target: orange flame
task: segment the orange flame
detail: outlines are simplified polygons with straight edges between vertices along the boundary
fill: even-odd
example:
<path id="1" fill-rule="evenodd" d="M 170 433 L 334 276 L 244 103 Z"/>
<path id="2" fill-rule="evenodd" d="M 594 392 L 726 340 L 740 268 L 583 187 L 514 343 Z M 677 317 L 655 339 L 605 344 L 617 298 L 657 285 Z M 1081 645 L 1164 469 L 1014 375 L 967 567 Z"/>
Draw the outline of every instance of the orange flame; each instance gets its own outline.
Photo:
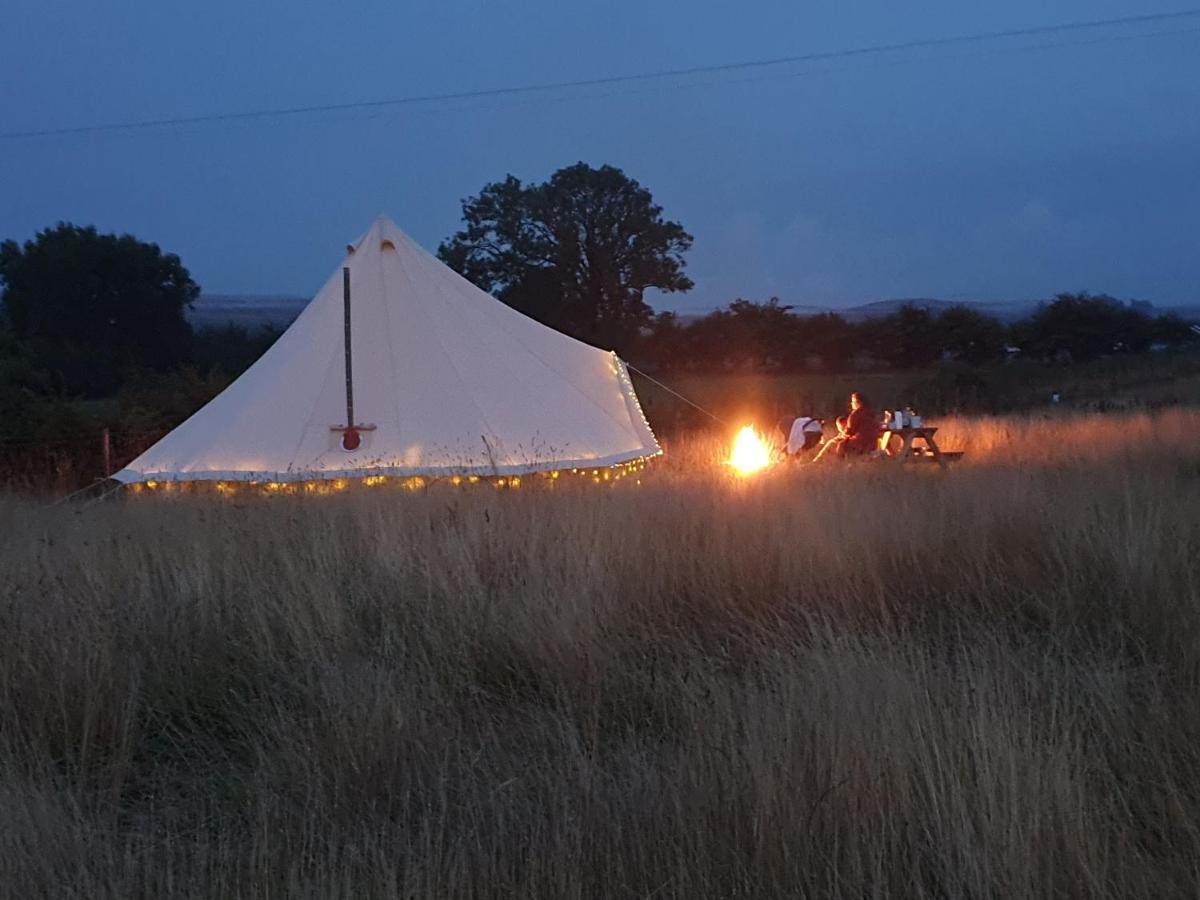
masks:
<path id="1" fill-rule="evenodd" d="M 735 440 L 727 463 L 731 466 L 741 475 L 749 475 L 768 467 L 771 463 L 771 455 L 769 447 L 752 426 L 748 425 L 740 430 Z"/>

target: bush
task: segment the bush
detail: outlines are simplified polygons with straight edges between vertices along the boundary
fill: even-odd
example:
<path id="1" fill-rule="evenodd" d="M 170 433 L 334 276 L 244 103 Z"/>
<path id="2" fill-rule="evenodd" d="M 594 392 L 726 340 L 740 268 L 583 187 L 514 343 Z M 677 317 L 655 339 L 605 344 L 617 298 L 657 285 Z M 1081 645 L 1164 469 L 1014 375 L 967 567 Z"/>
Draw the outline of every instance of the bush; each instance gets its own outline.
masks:
<path id="1" fill-rule="evenodd" d="M 993 411 L 995 407 L 993 392 L 987 381 L 979 371 L 963 364 L 942 364 L 931 373 L 909 384 L 904 390 L 902 399 L 905 404 L 911 404 L 917 409 L 928 414 L 987 412 Z"/>
<path id="2" fill-rule="evenodd" d="M 146 373 L 126 384 L 117 395 L 117 426 L 123 430 L 148 432 L 173 428 L 189 417 L 223 390 L 230 382 L 230 377 L 219 371 L 201 372 L 191 367 L 168 373 Z"/>

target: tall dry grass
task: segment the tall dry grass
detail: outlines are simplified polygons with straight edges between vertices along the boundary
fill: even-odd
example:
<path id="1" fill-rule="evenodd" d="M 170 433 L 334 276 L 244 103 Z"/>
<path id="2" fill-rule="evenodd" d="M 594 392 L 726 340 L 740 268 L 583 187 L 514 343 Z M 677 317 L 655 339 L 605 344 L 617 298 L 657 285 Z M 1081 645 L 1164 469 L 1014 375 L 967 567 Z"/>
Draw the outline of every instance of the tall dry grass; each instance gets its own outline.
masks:
<path id="1" fill-rule="evenodd" d="M 742 481 L 712 463 L 721 441 L 680 443 L 637 483 L 529 485 L 517 491 L 443 486 L 415 493 L 366 488 L 331 497 L 253 499 L 143 497 L 82 509 L 0 501 L 0 894 L 13 897 L 843 897 L 1193 896 L 1200 884 L 1200 562 L 1200 460 L 1195 449 L 1200 413 L 1174 412 L 1149 417 L 945 424 L 946 444 L 966 444 L 967 460 L 946 472 L 875 464 L 783 468 Z"/>

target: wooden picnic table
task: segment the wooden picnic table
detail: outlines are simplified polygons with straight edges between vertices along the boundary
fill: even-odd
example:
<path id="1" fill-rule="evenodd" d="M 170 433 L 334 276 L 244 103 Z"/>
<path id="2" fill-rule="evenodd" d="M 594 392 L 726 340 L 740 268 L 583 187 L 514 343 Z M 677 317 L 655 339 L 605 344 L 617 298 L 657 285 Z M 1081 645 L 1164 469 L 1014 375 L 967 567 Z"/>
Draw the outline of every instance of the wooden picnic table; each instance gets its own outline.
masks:
<path id="1" fill-rule="evenodd" d="M 906 427 L 899 429 L 885 429 L 881 434 L 879 441 L 879 451 L 900 463 L 910 460 L 921 460 L 935 462 L 942 466 L 946 465 L 946 456 L 939 448 L 934 438 L 938 428 L 934 426 L 923 426 L 919 427 Z M 895 450 L 891 449 L 894 437 L 900 438 L 900 447 Z M 914 444 L 919 439 L 924 446 L 919 447 Z"/>

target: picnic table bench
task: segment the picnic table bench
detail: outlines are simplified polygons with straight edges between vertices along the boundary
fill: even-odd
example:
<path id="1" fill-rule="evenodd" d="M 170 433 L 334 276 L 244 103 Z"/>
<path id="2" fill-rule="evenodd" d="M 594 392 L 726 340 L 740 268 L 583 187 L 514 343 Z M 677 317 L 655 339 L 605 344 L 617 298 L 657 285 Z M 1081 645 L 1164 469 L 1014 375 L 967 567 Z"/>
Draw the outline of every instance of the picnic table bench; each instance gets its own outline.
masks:
<path id="1" fill-rule="evenodd" d="M 935 425 L 884 430 L 881 434 L 878 448 L 881 454 L 902 463 L 910 460 L 934 462 L 941 466 L 945 466 L 947 462 L 962 457 L 962 452 L 945 452 L 940 450 L 934 437 L 938 429 Z M 900 446 L 894 451 L 891 447 L 894 437 L 900 438 Z M 917 439 L 921 441 L 924 446 L 916 446 Z"/>

